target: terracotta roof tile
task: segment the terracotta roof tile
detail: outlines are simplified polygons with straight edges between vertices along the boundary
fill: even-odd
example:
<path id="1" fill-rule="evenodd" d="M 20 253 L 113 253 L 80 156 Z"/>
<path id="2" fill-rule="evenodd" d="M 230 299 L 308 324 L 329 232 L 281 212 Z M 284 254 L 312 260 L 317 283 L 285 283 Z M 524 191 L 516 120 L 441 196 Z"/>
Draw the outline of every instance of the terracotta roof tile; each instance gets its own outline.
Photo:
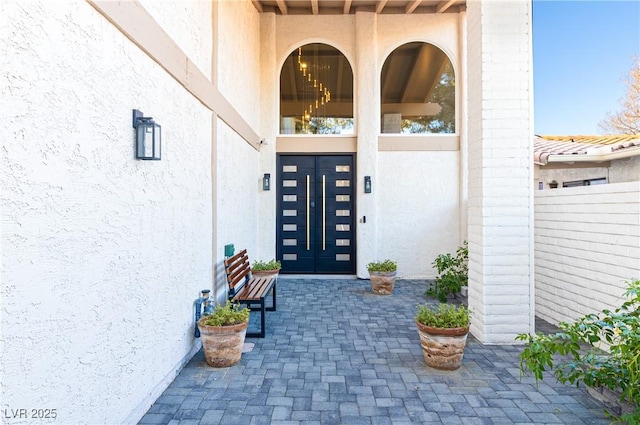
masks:
<path id="1" fill-rule="evenodd" d="M 534 162 L 541 165 L 547 164 L 549 156 L 554 155 L 601 155 L 633 147 L 640 147 L 640 135 L 611 135 L 609 136 L 535 136 L 533 145 L 534 149 Z"/>
<path id="2" fill-rule="evenodd" d="M 564 136 L 542 135 L 536 136 L 548 141 L 567 142 L 573 142 L 594 144 L 603 145 L 609 145 L 623 143 L 635 142 L 636 144 L 640 142 L 640 134 L 635 135 L 625 134 L 620 134 L 616 135 L 574 135 Z"/>

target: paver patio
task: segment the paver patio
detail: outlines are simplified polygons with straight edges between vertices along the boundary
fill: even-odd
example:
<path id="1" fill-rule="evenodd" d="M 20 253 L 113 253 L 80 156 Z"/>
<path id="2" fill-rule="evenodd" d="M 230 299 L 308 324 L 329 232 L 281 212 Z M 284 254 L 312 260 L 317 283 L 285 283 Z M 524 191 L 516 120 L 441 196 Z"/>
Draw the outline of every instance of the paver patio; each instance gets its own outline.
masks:
<path id="1" fill-rule="evenodd" d="M 422 281 L 398 281 L 392 296 L 372 295 L 369 280 L 341 279 L 301 279 L 281 277 L 278 282 L 278 310 L 267 314 L 267 331 L 265 339 L 251 338 L 246 342 L 255 344 L 252 350 L 243 354 L 240 363 L 230 368 L 215 369 L 206 365 L 202 352 L 198 352 L 141 420 L 140 424 L 202 425 L 211 424 L 254 425 L 265 424 L 284 425 L 329 424 L 361 425 L 406 424 L 608 424 L 600 403 L 589 396 L 584 389 L 557 383 L 552 379 L 536 384 L 531 377 L 521 379 L 518 369 L 519 346 L 496 346 L 482 345 L 470 335 L 461 369 L 451 372 L 436 371 L 424 364 L 417 332 L 413 320 L 417 305 L 428 301 L 423 294 L 427 284 Z"/>

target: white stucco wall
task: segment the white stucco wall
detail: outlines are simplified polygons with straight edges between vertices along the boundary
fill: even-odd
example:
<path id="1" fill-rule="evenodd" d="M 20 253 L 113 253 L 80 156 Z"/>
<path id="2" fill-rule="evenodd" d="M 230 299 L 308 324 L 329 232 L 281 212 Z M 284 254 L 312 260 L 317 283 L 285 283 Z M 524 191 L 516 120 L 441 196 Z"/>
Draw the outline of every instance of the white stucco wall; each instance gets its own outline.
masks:
<path id="1" fill-rule="evenodd" d="M 376 258 L 370 260 L 363 257 L 359 268 L 365 268 L 368 261 L 390 258 L 398 260 L 398 275 L 405 278 L 434 278 L 436 272 L 430 264 L 439 253 L 453 252 L 462 241 L 459 227 L 460 207 L 460 166 L 459 151 L 401 151 L 397 152 L 378 152 L 376 177 L 380 185 L 376 193 L 377 245 Z M 406 43 L 418 41 L 432 44 L 443 50 L 451 61 L 456 73 L 456 81 L 460 80 L 459 35 L 460 20 L 457 13 L 443 14 L 377 15 L 377 75 L 376 84 L 380 87 L 380 75 L 384 63 L 393 50 Z M 376 92 L 376 97 L 371 98 L 368 93 L 362 93 L 361 102 L 379 102 L 380 92 Z M 363 120 L 363 124 L 380 130 L 379 113 L 375 120 Z M 460 102 L 458 103 L 456 128 L 460 131 L 466 124 L 459 119 Z M 428 135 L 422 142 L 426 145 L 430 144 Z M 408 134 L 407 139 L 416 137 Z"/>
<path id="2" fill-rule="evenodd" d="M 355 15 L 327 15 L 311 16 L 289 15 L 276 15 L 276 53 L 278 70 L 277 75 L 279 88 L 280 70 L 287 56 L 301 45 L 312 43 L 326 43 L 340 50 L 348 58 L 353 70 L 355 53 Z M 275 118 L 279 118 L 278 111 L 271 111 Z"/>
<path id="3" fill-rule="evenodd" d="M 635 157 L 616 160 L 612 161 L 609 171 L 609 182 L 612 183 L 640 181 L 640 156 L 635 156 Z"/>
<path id="4" fill-rule="evenodd" d="M 608 179 L 609 175 L 609 169 L 607 166 L 577 167 L 566 165 L 566 168 L 557 168 L 562 166 L 562 164 L 558 164 L 551 168 L 536 166 L 537 169 L 535 181 L 535 190 L 539 190 L 539 184 L 541 181 L 544 185 L 544 190 L 550 189 L 549 183 L 554 180 L 558 183 L 558 187 L 562 187 L 563 182 L 570 182 L 574 181 L 598 178 L 604 178 Z"/>
<path id="5" fill-rule="evenodd" d="M 196 345 L 193 336 L 193 302 L 200 290 L 211 286 L 211 181 L 210 156 L 211 114 L 189 93 L 86 2 L 44 1 L 2 2 L 0 9 L 4 26 L 0 36 L 2 141 L 0 175 L 2 191 L 1 266 L 1 409 L 38 408 L 57 409 L 57 424 L 135 423 L 164 388 Z M 136 107 L 163 125 L 162 161 L 135 161 L 132 111 Z M 183 4 L 183 18 L 201 22 L 201 3 L 192 2 Z M 167 17 L 174 13 L 167 2 L 158 2 L 153 13 Z M 201 59 L 207 55 L 206 44 L 194 39 L 192 49 Z M 200 25 L 201 31 L 210 33 L 210 25 Z M 11 425 L 34 420 L 10 420 Z"/>
<path id="6" fill-rule="evenodd" d="M 537 191 L 539 182 L 544 183 L 544 189 L 549 189 L 549 182 L 555 180 L 561 188 L 564 182 L 568 182 L 593 179 L 606 178 L 608 183 L 618 183 L 636 181 L 640 180 L 640 156 L 633 157 L 613 160 L 602 163 L 577 163 L 571 164 L 555 163 L 551 166 L 536 166 L 535 187 Z"/>
<path id="7" fill-rule="evenodd" d="M 277 61 L 276 53 L 276 15 L 272 13 L 260 14 L 260 54 L 261 70 L 260 74 L 261 116 L 260 134 L 264 135 L 266 144 L 262 145 L 260 149 L 260 175 L 270 173 L 272 189 L 268 191 L 262 191 L 259 196 L 259 208 L 261 218 L 258 222 L 258 257 L 266 260 L 276 257 L 276 216 L 275 212 L 277 207 L 276 198 L 278 179 L 276 164 L 276 139 L 274 135 L 278 133 L 279 129 L 278 111 L 279 105 L 279 81 L 280 65 Z"/>
<path id="8" fill-rule="evenodd" d="M 377 43 L 377 15 L 371 12 L 356 12 L 355 28 L 356 32 L 356 54 L 354 64 L 354 98 L 355 109 L 354 113 L 357 142 L 356 168 L 357 172 L 356 183 L 356 205 L 357 211 L 356 232 L 356 260 L 356 275 L 362 279 L 368 277 L 366 266 L 369 262 L 377 260 L 380 241 L 378 234 L 378 192 L 372 189 L 372 193 L 365 196 L 363 186 L 364 175 L 369 175 L 373 182 L 377 181 L 378 171 L 378 159 L 377 136 L 380 130 L 380 100 L 381 96 L 380 79 L 378 70 Z M 366 216 L 370 218 L 365 221 Z"/>
<path id="9" fill-rule="evenodd" d="M 353 15 L 321 16 L 276 16 L 276 63 L 279 71 L 271 77 L 279 81 L 280 69 L 287 55 L 301 45 L 316 42 L 326 43 L 339 49 L 349 61 L 354 73 L 354 105 L 355 131 L 358 138 L 357 150 L 357 275 L 367 278 L 366 263 L 386 256 L 400 260 L 400 274 L 405 277 L 434 276 L 430 256 L 453 249 L 461 243 L 460 212 L 460 160 L 458 151 L 378 152 L 378 137 L 380 130 L 380 74 L 385 60 L 394 49 L 406 43 L 420 41 L 431 43 L 444 50 L 452 61 L 458 79 L 465 78 L 459 74 L 460 54 L 460 26 L 463 21 L 457 13 L 402 15 L 379 15 L 367 12 L 359 12 Z M 412 222 L 419 220 L 425 232 L 439 235 L 431 240 L 431 245 L 425 245 L 424 236 L 417 234 L 407 221 Z M 372 176 L 374 187 L 373 193 L 364 195 L 362 188 L 364 175 Z M 452 231 L 436 231 L 436 224 L 442 224 L 442 212 L 446 208 L 448 212 L 447 225 Z M 428 179 L 431 183 L 428 187 L 417 187 L 409 182 L 415 176 Z M 266 103 L 262 112 L 271 116 L 274 122 L 278 122 L 279 112 Z M 424 208 L 424 196 L 437 198 L 441 207 Z M 447 158 L 430 171 L 423 162 L 434 158 Z M 401 206 L 401 211 L 387 204 L 390 200 Z M 278 126 L 266 137 L 275 138 Z M 420 213 L 420 217 L 408 216 L 407 211 Z M 458 119 L 457 128 L 462 129 L 466 124 Z M 453 204 L 458 209 L 454 212 L 449 211 Z M 363 216 L 367 217 L 366 223 L 360 222 Z M 274 230 L 261 228 L 261 232 Z M 397 190 L 398 183 L 403 190 Z"/>
<path id="10" fill-rule="evenodd" d="M 447 13 L 445 14 L 425 14 L 403 15 L 399 14 L 389 15 L 378 15 L 378 27 L 379 71 L 381 72 L 384 62 L 392 51 L 403 44 L 416 41 L 428 42 L 442 49 L 450 59 L 456 71 L 456 77 L 460 78 L 458 74 L 459 59 L 458 55 L 459 23 L 458 13 Z"/>
<path id="11" fill-rule="evenodd" d="M 259 258 L 258 243 L 258 223 L 263 213 L 259 207 L 259 196 L 262 192 L 260 153 L 245 141 L 225 123 L 218 119 L 217 124 L 216 199 L 216 211 L 217 233 L 214 259 L 217 266 L 216 277 L 218 299 L 224 299 L 225 281 L 223 264 L 225 244 L 233 243 L 237 252 L 247 248 L 251 262 Z M 253 128 L 259 129 L 261 124 L 260 47 L 260 16 L 250 1 L 238 2 L 217 2 L 217 50 L 216 85 L 221 92 Z"/>
<path id="12" fill-rule="evenodd" d="M 205 75 L 209 76 L 211 72 L 211 52 L 213 41 L 211 28 L 212 20 L 212 2 L 208 0 L 190 0 L 172 1 L 138 0 L 160 25 L 163 29 L 197 66 Z M 195 9 L 199 13 L 194 13 Z"/>
<path id="13" fill-rule="evenodd" d="M 217 63 L 216 72 L 217 78 L 216 85 L 221 93 L 255 130 L 260 126 L 260 98 L 261 94 L 260 77 L 260 15 L 250 1 L 221 1 L 216 3 L 218 8 L 217 19 Z"/>
<path id="14" fill-rule="evenodd" d="M 626 281 L 640 278 L 640 181 L 633 182 L 539 191 L 535 191 L 535 254 L 536 314 L 549 322 L 572 321 L 585 314 L 597 312 L 605 308 L 614 309 L 621 304 Z"/>
<path id="15" fill-rule="evenodd" d="M 457 195 L 459 188 L 459 152 L 380 152 L 378 159 L 378 177 L 374 190 L 378 192 L 379 207 L 377 211 L 378 239 L 385 242 L 378 246 L 378 259 L 392 258 L 398 260 L 398 276 L 405 278 L 434 278 L 436 274 L 431 264 L 437 255 L 446 252 L 454 253 L 460 239 L 459 221 L 460 207 Z M 399 170 L 412 170 L 409 172 L 399 172 Z"/>
<path id="16" fill-rule="evenodd" d="M 259 153 L 242 139 L 222 121 L 218 121 L 217 132 L 218 157 L 217 162 L 217 193 L 216 214 L 217 226 L 216 249 L 213 257 L 217 266 L 216 278 L 218 299 L 222 301 L 224 297 L 225 286 L 224 265 L 224 245 L 233 243 L 236 253 L 243 249 L 247 249 L 250 261 L 257 260 L 257 227 L 261 214 L 258 207 L 258 194 L 262 189 L 262 183 L 259 177 Z"/>

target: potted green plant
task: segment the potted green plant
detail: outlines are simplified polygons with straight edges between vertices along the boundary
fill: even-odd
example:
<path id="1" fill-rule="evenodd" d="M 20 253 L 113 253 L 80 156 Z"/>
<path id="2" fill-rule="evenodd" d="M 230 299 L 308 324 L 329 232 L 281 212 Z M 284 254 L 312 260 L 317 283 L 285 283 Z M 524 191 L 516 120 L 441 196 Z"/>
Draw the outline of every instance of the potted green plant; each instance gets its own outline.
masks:
<path id="1" fill-rule="evenodd" d="M 380 295 L 388 295 L 392 293 L 394 288 L 397 270 L 397 262 L 388 259 L 378 262 L 372 262 L 367 265 L 373 292 Z"/>
<path id="2" fill-rule="evenodd" d="M 430 367 L 442 370 L 456 370 L 461 366 L 468 333 L 469 331 L 471 311 L 463 305 L 439 304 L 437 308 L 427 305 L 419 305 L 415 320 L 420 338 L 425 363 Z"/>
<path id="3" fill-rule="evenodd" d="M 613 311 L 606 309 L 599 312 L 585 315 L 572 323 L 562 322 L 558 325 L 559 331 L 552 334 L 519 334 L 516 339 L 525 342 L 525 347 L 520 356 L 520 370 L 523 375 L 527 372 L 531 372 L 536 380 L 543 380 L 545 371 L 551 370 L 558 382 L 576 384 L 585 383 L 589 392 L 604 403 L 613 415 L 619 416 L 623 423 L 640 424 L 640 278 L 627 283 L 627 289 L 624 295 L 625 301 Z"/>
<path id="4" fill-rule="evenodd" d="M 277 276 L 281 268 L 281 262 L 277 260 L 273 259 L 269 261 L 263 261 L 259 260 L 254 262 L 251 269 L 252 275 L 255 277 L 264 277 Z"/>
<path id="5" fill-rule="evenodd" d="M 426 291 L 426 295 L 432 297 L 436 297 L 440 302 L 445 303 L 450 295 L 459 294 L 464 286 L 466 288 L 468 281 L 468 244 L 466 240 L 457 248 L 455 256 L 450 253 L 438 255 L 431 265 L 437 269 L 438 274 L 433 285 Z"/>
<path id="6" fill-rule="evenodd" d="M 212 314 L 201 317 L 198 321 L 198 326 L 200 333 L 206 362 L 209 366 L 216 367 L 228 367 L 237 364 L 240 360 L 249 320 L 249 309 L 227 301 L 224 305 L 216 305 Z"/>

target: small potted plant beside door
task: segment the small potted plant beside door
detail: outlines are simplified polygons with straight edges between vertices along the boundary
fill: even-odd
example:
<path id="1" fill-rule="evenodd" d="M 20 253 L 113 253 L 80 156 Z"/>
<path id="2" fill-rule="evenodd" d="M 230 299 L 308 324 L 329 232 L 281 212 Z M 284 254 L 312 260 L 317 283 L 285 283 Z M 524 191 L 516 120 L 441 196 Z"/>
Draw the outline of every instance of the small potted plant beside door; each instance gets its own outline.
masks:
<path id="1" fill-rule="evenodd" d="M 373 293 L 381 295 L 388 295 L 393 292 L 397 270 L 397 262 L 387 259 L 380 262 L 372 262 L 367 265 L 367 267 L 369 274 Z"/>
<path id="2" fill-rule="evenodd" d="M 415 320 L 420 338 L 425 363 L 430 367 L 442 370 L 456 370 L 461 366 L 470 323 L 470 311 L 463 305 L 443 304 L 434 307 L 426 305 L 418 305 L 418 313 Z"/>
<path id="3" fill-rule="evenodd" d="M 212 314 L 203 316 L 198 322 L 198 326 L 200 333 L 206 362 L 209 366 L 222 368 L 231 366 L 236 364 L 240 361 L 247 328 L 249 320 L 249 309 L 232 303 L 228 301 L 224 306 L 216 305 Z"/>
<path id="4" fill-rule="evenodd" d="M 260 260 L 253 262 L 252 266 L 251 271 L 253 277 L 277 277 L 281 268 L 281 263 L 277 260 L 273 259 L 269 261 L 262 261 Z"/>

